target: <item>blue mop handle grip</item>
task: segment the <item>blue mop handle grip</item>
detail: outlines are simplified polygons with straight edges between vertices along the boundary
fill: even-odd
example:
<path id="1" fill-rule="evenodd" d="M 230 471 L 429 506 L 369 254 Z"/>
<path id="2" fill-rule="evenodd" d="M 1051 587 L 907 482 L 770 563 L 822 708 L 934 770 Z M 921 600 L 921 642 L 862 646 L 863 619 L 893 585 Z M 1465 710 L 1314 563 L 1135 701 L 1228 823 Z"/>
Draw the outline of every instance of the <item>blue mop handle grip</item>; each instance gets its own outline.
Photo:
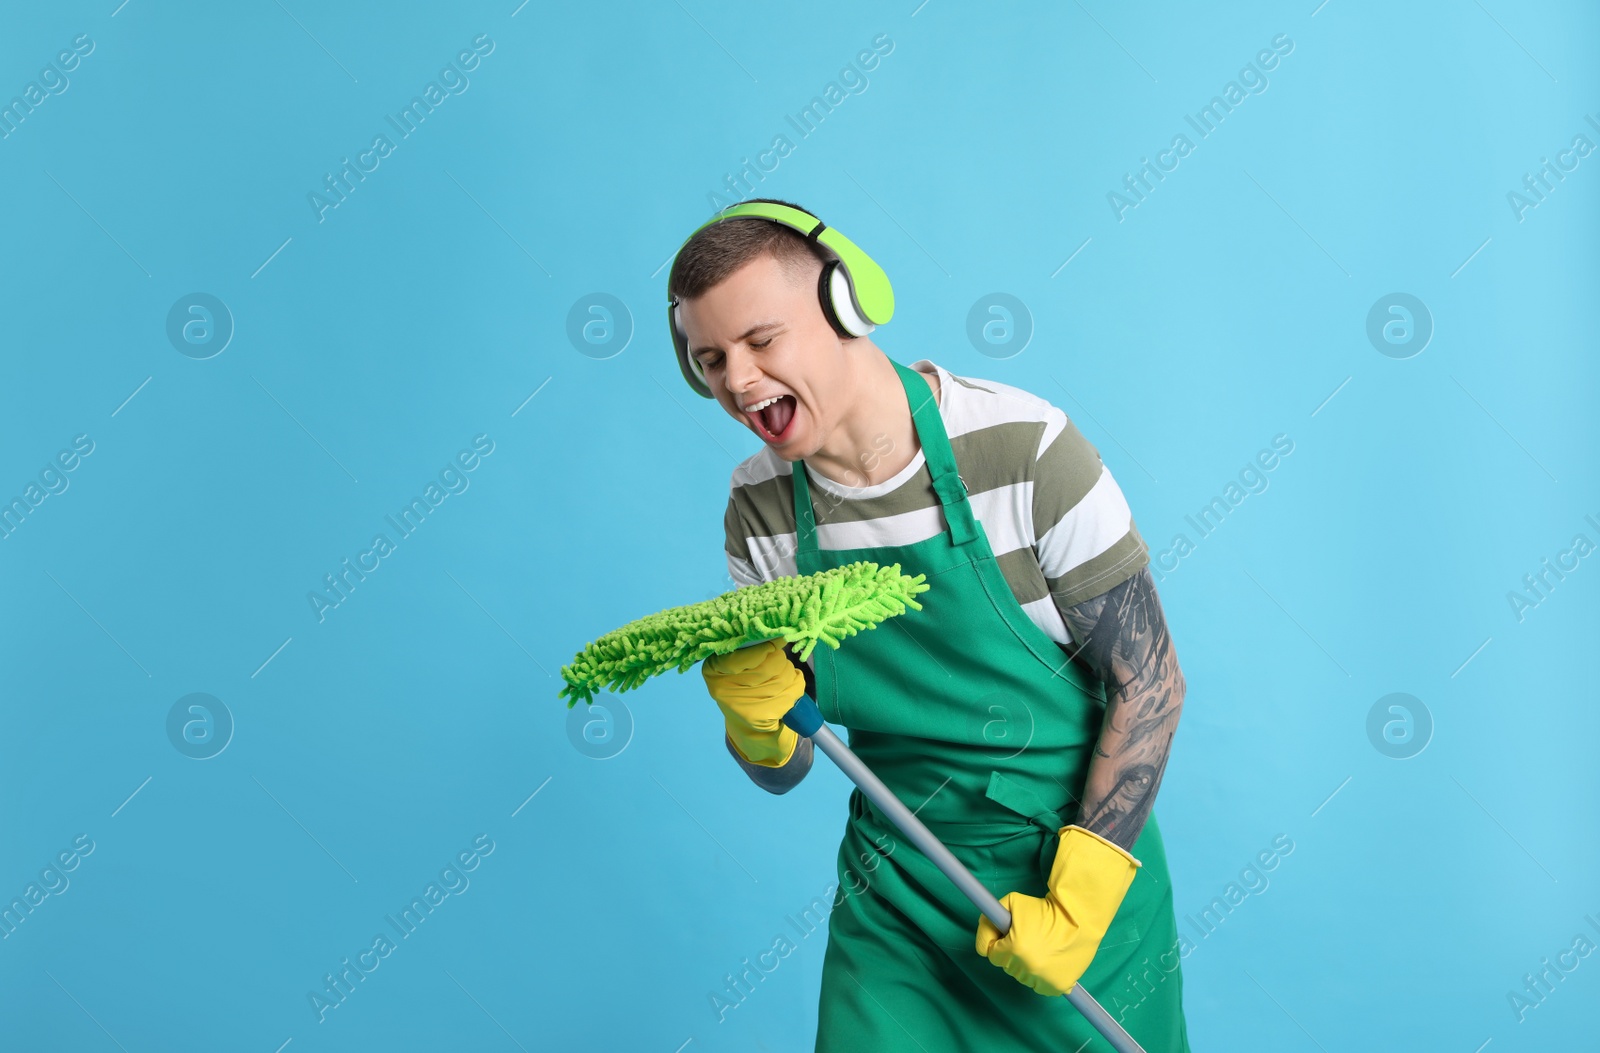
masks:
<path id="1" fill-rule="evenodd" d="M 816 703 L 809 695 L 802 694 L 788 713 L 781 718 L 781 722 L 802 736 L 809 738 L 823 725 L 824 720 Z"/>

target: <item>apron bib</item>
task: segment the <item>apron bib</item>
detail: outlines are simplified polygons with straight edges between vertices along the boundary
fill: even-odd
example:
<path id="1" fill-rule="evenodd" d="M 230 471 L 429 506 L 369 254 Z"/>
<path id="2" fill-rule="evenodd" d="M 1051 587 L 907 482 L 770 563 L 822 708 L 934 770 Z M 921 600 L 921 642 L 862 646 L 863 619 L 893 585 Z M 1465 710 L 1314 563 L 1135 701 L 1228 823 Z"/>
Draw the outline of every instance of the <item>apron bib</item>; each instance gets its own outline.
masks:
<path id="1" fill-rule="evenodd" d="M 1074 821 L 1106 705 L 1104 688 L 1028 618 L 1008 586 L 966 495 L 940 414 L 922 375 L 893 362 L 913 411 L 913 424 L 947 523 L 944 532 L 912 545 L 820 551 L 804 461 L 793 462 L 798 572 L 802 575 L 863 560 L 926 575 L 931 588 L 918 598 L 922 605 L 852 638 L 841 649 L 818 648 L 814 653 L 816 703 L 826 721 L 847 727 L 850 747 L 993 894 L 1044 895 L 1060 827 Z M 1112 1049 L 1065 998 L 1038 996 L 975 951 L 978 910 L 854 788 L 836 864 L 839 878 L 823 965 L 816 1048 L 819 1053 L 923 1053 L 1016 1050 L 1107 1053 Z M 1081 982 L 1149 1053 L 1187 1053 L 1177 935 L 1167 863 L 1155 814 L 1150 815 L 1131 853 L 1143 863 Z"/>

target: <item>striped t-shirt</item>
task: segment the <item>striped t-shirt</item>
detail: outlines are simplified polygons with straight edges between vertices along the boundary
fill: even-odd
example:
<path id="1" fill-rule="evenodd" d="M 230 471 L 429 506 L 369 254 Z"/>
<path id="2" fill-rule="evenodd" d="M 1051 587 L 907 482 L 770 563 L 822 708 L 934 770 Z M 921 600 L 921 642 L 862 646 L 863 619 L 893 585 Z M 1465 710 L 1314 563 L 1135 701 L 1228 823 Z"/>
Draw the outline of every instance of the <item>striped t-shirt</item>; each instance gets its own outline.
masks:
<path id="1" fill-rule="evenodd" d="M 974 514 L 981 523 L 1007 583 L 1028 617 L 1056 642 L 1066 648 L 1073 642 L 1060 611 L 1109 591 L 1148 564 L 1148 554 L 1124 496 L 1094 446 L 1084 438 L 1064 412 L 1030 392 L 992 381 L 959 377 L 925 359 L 911 364 L 919 372 L 936 372 L 940 382 L 939 409 Z M 870 486 L 850 486 L 808 471 L 819 550 L 911 545 L 947 529 L 921 448 L 895 477 Z M 725 516 L 726 548 L 730 577 L 741 586 L 797 574 L 792 465 L 765 445 L 733 471 Z"/>

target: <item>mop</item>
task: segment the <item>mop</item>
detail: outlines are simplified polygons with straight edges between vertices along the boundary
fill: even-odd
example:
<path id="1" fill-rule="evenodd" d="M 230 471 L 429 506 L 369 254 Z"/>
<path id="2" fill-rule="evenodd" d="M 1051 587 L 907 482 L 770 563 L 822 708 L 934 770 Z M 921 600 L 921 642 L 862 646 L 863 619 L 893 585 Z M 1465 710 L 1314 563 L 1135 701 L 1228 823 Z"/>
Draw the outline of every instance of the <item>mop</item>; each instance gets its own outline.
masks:
<path id="1" fill-rule="evenodd" d="M 797 656 L 804 662 L 820 641 L 837 650 L 845 638 L 870 629 L 910 608 L 921 610 L 915 596 L 929 589 L 923 575 L 905 576 L 897 564 L 887 567 L 862 561 L 808 575 L 797 575 L 743 587 L 702 602 L 669 609 L 631 622 L 588 644 L 561 672 L 565 685 L 559 693 L 572 708 L 580 699 L 588 703 L 601 688 L 619 692 L 637 688 L 650 678 L 673 668 L 680 673 L 708 657 L 777 637 L 800 648 Z M 1011 914 L 827 726 L 813 698 L 803 694 L 781 721 L 823 751 L 883 814 L 961 890 L 1003 936 L 1010 929 Z M 1142 1048 L 1079 983 L 1064 995 L 1119 1053 L 1144 1053 Z"/>

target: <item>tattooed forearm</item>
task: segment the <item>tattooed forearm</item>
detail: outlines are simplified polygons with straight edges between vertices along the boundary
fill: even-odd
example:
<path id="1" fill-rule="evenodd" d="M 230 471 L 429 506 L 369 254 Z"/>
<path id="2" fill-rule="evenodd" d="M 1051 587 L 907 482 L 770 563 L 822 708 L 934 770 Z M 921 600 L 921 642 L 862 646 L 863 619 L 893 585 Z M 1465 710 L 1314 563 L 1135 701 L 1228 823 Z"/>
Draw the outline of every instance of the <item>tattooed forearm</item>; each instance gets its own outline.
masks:
<path id="1" fill-rule="evenodd" d="M 1086 791 L 1086 801 L 1094 810 L 1085 809 L 1077 823 L 1130 851 L 1142 830 L 1154 803 L 1156 793 L 1170 752 L 1171 732 L 1160 746 L 1159 762 L 1133 764 L 1117 771 L 1116 781 L 1102 799 L 1095 804 L 1093 791 Z M 1091 783 L 1095 777 L 1091 763 Z"/>
<path id="2" fill-rule="evenodd" d="M 1130 851 L 1151 811 L 1170 752 L 1172 740 L 1181 709 L 1185 685 L 1149 570 L 1144 570 L 1106 593 L 1061 612 L 1079 646 L 1075 653 L 1106 683 L 1107 706 L 1099 738 L 1091 759 L 1077 823 Z"/>

